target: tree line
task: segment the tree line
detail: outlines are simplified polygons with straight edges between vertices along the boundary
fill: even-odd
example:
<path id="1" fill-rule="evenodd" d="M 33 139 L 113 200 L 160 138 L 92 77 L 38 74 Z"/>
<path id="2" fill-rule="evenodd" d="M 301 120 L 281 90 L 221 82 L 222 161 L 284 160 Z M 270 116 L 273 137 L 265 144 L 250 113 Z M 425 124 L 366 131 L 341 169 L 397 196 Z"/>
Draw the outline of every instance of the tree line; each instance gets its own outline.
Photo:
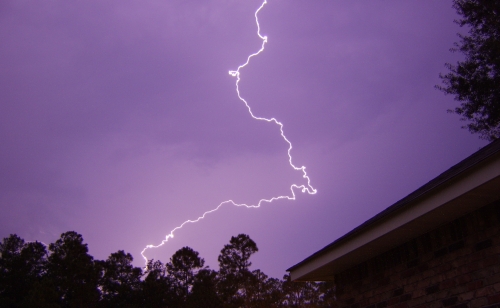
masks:
<path id="1" fill-rule="evenodd" d="M 166 264 L 158 260 L 149 260 L 145 268 L 134 267 L 132 255 L 121 250 L 111 254 L 106 260 L 96 260 L 90 255 L 81 235 L 73 231 L 62 233 L 61 238 L 47 246 L 39 242 L 27 242 L 15 234 L 5 238 L 0 244 L 0 307 L 208 307 L 332 307 L 334 303 L 333 285 L 329 283 L 292 282 L 288 274 L 283 279 L 271 278 L 260 270 L 251 270 L 250 258 L 258 249 L 256 244 L 248 235 L 242 234 L 231 238 L 229 243 L 222 248 L 218 257 L 219 270 L 210 269 L 196 251 L 189 247 L 184 247 L 175 252 Z"/>

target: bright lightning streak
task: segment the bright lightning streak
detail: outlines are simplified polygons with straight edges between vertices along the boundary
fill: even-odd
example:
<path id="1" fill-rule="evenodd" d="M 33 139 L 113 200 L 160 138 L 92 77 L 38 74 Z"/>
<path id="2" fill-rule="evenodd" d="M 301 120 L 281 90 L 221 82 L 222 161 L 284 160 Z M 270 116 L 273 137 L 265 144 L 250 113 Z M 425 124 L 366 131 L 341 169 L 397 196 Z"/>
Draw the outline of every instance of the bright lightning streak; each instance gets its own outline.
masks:
<path id="1" fill-rule="evenodd" d="M 300 189 L 303 193 L 316 194 L 317 190 L 311 186 L 311 181 L 305 170 L 306 166 L 297 167 L 292 162 L 291 149 L 292 151 L 292 143 L 287 138 L 284 133 L 283 124 L 274 118 L 265 118 L 255 116 L 246 100 L 242 97 L 239 90 L 240 74 L 240 70 L 247 66 L 252 58 L 264 51 L 265 45 L 267 42 L 267 36 L 262 36 L 260 32 L 260 25 L 258 19 L 258 14 L 267 3 L 267 0 L 265 0 L 256 11 L 254 15 L 257 26 L 257 34 L 262 41 L 261 48 L 256 52 L 248 56 L 246 62 L 238 67 L 237 70 L 229 71 L 230 76 L 236 77 L 236 91 L 239 99 L 244 103 L 253 119 L 261 121 L 272 122 L 279 126 L 281 135 L 283 139 L 288 145 L 288 152 L 287 150 L 289 164 L 294 170 L 302 172 L 302 176 L 307 180 L 307 185 L 302 185 L 292 184 L 290 187 L 291 195 L 279 196 L 268 199 L 262 199 L 255 205 L 250 205 L 242 203 L 237 203 L 232 200 L 227 200 L 222 202 L 215 208 L 205 212 L 200 216 L 193 220 L 187 220 L 172 230 L 159 245 L 148 245 L 140 252 L 147 264 L 148 259 L 146 258 L 144 254 L 147 249 L 156 248 L 160 247 L 167 243 L 169 239 L 174 237 L 174 233 L 189 223 L 195 223 L 205 218 L 209 214 L 215 212 L 225 204 L 231 204 L 238 207 L 255 208 L 259 208 L 263 202 L 270 203 L 276 200 L 284 199 L 291 200 L 296 200 L 295 189 Z"/>

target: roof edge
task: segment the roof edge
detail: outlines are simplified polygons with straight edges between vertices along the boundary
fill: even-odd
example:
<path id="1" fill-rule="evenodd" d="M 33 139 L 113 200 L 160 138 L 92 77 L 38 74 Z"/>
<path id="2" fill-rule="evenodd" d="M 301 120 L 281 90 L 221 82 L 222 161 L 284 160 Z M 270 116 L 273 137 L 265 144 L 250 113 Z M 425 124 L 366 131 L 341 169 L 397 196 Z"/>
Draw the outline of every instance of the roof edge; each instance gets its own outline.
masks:
<path id="1" fill-rule="evenodd" d="M 416 200 L 425 196 L 439 188 L 445 183 L 469 170 L 471 168 L 485 161 L 489 158 L 500 152 L 500 138 L 490 143 L 440 174 L 408 195 L 393 204 L 377 214 L 360 225 L 303 260 L 287 269 L 288 272 L 292 271 L 310 261 L 325 253 L 329 250 L 349 240 L 373 225 L 395 212 L 405 207 Z"/>

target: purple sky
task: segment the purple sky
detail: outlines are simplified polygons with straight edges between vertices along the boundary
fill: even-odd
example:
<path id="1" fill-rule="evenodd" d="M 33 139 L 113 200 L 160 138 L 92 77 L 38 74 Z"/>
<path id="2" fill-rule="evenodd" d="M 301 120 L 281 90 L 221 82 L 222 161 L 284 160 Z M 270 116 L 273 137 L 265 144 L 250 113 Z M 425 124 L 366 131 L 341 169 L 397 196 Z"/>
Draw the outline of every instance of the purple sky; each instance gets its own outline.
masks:
<path id="1" fill-rule="evenodd" d="M 301 174 L 288 166 L 287 144 L 281 139 L 278 126 L 252 119 L 235 92 L 235 78 L 228 75 L 261 47 L 253 14 L 262 0 L 132 0 L 41 1 L 9 0 L 0 2 L 0 238 L 14 232 L 27 240 L 55 241 L 63 231 L 75 230 L 83 235 L 94 258 L 103 259 L 120 248 L 133 254 L 137 266 L 144 265 L 139 252 L 148 244 L 159 244 L 172 229 L 229 199 L 239 203 L 255 203 L 262 198 L 288 194 L 291 183 L 304 184 Z M 274 117 L 283 122 L 286 135 L 293 145 L 292 155 L 295 166 L 305 165 L 317 195 L 298 194 L 296 201 L 278 201 L 253 210 L 227 205 L 198 223 L 184 226 L 163 248 L 147 251 L 146 256 L 166 262 L 177 249 L 188 245 L 198 252 L 216 270 L 218 253 L 234 234 L 245 233 L 255 240 L 260 251 L 252 257 L 253 267 L 280 279 L 288 268 L 373 216 L 487 143 L 462 128 L 458 116 L 445 112 L 457 103 L 434 88 L 446 62 L 455 62 L 461 55 L 448 52 L 461 28 L 452 22 L 456 17 L 451 1 L 342 1 L 270 0 L 259 15 L 262 33 L 270 38 L 265 50 L 241 71 L 240 91 L 257 116 Z"/>

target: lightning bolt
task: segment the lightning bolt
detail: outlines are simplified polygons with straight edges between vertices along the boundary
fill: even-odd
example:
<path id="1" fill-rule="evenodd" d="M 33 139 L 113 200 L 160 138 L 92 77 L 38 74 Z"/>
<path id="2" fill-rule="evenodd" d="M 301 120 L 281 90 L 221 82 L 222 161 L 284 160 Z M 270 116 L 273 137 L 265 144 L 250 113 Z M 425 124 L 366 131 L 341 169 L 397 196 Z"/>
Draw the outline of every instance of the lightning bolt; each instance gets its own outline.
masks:
<path id="1" fill-rule="evenodd" d="M 241 96 L 239 88 L 240 76 L 240 71 L 249 64 L 250 60 L 264 51 L 268 38 L 260 33 L 260 26 L 258 18 L 258 14 L 263 8 L 267 4 L 267 0 L 264 0 L 260 7 L 256 10 L 254 14 L 257 27 L 257 34 L 262 41 L 260 49 L 256 52 L 248 56 L 246 62 L 238 66 L 237 70 L 233 70 L 229 71 L 230 76 L 236 77 L 236 90 L 238 98 L 244 103 L 250 114 L 253 119 L 261 121 L 272 122 L 279 126 L 281 136 L 288 145 L 288 149 L 287 151 L 289 164 L 293 169 L 302 173 L 302 177 L 307 180 L 307 185 L 303 185 L 291 184 L 290 189 L 291 195 L 285 195 L 269 198 L 271 199 L 260 199 L 257 204 L 250 205 L 242 203 L 237 203 L 232 200 L 227 200 L 222 202 L 215 208 L 205 212 L 200 216 L 193 220 L 186 220 L 180 225 L 176 227 L 167 234 L 164 240 L 159 245 L 148 245 L 142 250 L 141 254 L 147 264 L 148 260 L 144 253 L 149 249 L 158 248 L 166 244 L 169 239 L 173 238 L 176 231 L 183 228 L 187 224 L 195 223 L 205 218 L 207 215 L 217 211 L 223 206 L 227 204 L 232 204 L 233 206 L 249 208 L 259 208 L 264 203 L 270 203 L 276 200 L 286 199 L 289 200 L 295 200 L 296 198 L 295 190 L 297 189 L 302 191 L 302 193 L 314 194 L 318 193 L 316 189 L 312 187 L 310 179 L 306 172 L 306 167 L 304 166 L 298 167 L 293 164 L 291 154 L 292 144 L 284 134 L 283 124 L 275 118 L 266 118 L 255 116 L 246 100 Z"/>

